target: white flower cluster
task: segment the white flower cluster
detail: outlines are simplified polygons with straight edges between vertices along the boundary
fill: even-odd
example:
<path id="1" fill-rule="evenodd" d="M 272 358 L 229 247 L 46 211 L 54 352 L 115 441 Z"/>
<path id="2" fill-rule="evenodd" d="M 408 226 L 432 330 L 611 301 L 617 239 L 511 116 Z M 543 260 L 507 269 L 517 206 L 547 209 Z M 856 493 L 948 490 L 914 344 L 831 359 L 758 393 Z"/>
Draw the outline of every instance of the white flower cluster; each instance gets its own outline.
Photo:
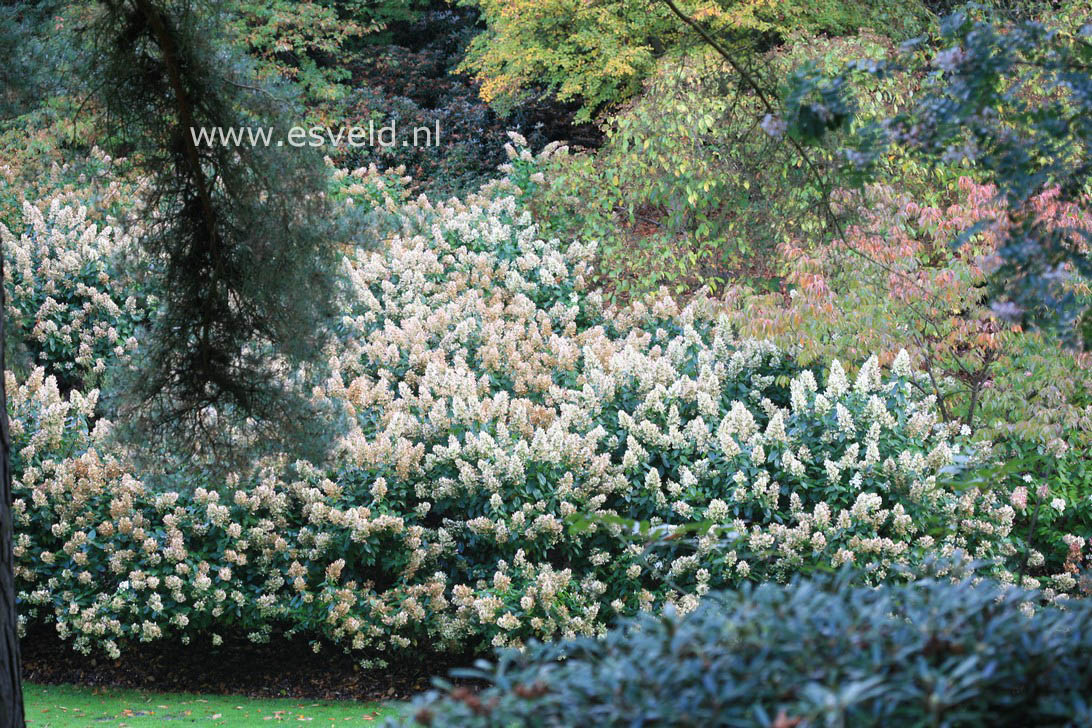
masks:
<path id="1" fill-rule="evenodd" d="M 124 252 L 129 240 L 109 227 L 101 227 L 89 221 L 87 207 L 62 203 L 63 195 L 53 199 L 45 212 L 27 202 L 22 206 L 25 231 L 17 238 L 0 223 L 0 238 L 7 260 L 4 283 L 9 292 L 6 312 L 13 324 L 14 332 L 32 352 L 36 363 L 67 379 L 98 378 L 113 362 L 124 364 L 137 345 L 136 323 L 144 318 L 146 303 L 135 296 L 119 293 L 127 287 L 112 278 L 113 261 Z"/>

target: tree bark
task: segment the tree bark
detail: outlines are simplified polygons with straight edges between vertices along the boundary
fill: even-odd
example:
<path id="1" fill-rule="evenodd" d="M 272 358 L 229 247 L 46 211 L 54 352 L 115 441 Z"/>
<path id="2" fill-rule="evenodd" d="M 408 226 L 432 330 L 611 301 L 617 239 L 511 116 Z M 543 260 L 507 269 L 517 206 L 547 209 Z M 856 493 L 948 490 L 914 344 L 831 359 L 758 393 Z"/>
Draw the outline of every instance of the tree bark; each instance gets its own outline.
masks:
<path id="1" fill-rule="evenodd" d="M 6 304 L 3 282 L 3 256 L 0 250 L 0 451 L 0 535 L 0 728 L 25 728 L 25 722 L 21 678 L 21 667 L 17 628 L 17 613 L 15 601 L 12 500 L 12 481 L 10 465 L 10 442 L 6 390 L 6 364 L 4 355 Z"/>

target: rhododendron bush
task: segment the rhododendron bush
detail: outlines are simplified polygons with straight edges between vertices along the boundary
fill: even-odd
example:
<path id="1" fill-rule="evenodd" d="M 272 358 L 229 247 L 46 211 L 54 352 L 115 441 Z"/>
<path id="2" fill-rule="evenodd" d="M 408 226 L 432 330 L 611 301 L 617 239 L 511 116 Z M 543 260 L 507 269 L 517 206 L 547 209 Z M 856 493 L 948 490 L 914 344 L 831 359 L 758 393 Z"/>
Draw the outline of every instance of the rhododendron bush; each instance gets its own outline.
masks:
<path id="1" fill-rule="evenodd" d="M 17 586 L 24 619 L 49 621 L 78 648 L 117 655 L 128 641 L 213 640 L 238 632 L 260 641 L 290 633 L 335 643 L 372 661 L 402 649 L 460 649 L 523 644 L 527 639 L 602 634 L 617 615 L 665 608 L 693 610 L 708 590 L 855 564 L 873 581 L 908 578 L 930 557 L 963 551 L 983 562 L 983 574 L 1044 589 L 1049 600 L 1080 591 L 1074 573 L 1021 572 L 1024 545 L 1012 528 L 1017 512 L 1030 506 L 1001 488 L 952 486 L 949 474 L 991 459 L 989 448 L 943 423 L 904 352 L 885 369 L 872 356 L 850 377 L 838 361 L 809 368 L 770 342 L 739 337 L 717 301 L 699 298 L 683 306 L 666 296 L 616 311 L 587 285 L 595 245 L 544 238 L 519 201 L 538 172 L 528 151 L 514 151 L 509 177 L 462 201 L 403 203 L 401 231 L 376 253 L 347 248 L 342 263 L 347 289 L 326 380 L 311 393 L 322 409 L 345 414 L 326 463 L 308 463 L 286 455 L 264 457 L 252 470 L 166 488 L 139 471 L 96 411 L 96 390 L 61 393 L 56 377 L 40 365 L 23 378 L 7 374 L 14 443 Z M 31 215 L 29 239 L 59 240 Z M 57 209 L 51 218 L 57 226 L 79 223 L 79 213 Z M 1079 556 L 1086 544 L 1075 535 L 1065 545 Z M 88 245 L 108 234 L 79 235 Z"/>

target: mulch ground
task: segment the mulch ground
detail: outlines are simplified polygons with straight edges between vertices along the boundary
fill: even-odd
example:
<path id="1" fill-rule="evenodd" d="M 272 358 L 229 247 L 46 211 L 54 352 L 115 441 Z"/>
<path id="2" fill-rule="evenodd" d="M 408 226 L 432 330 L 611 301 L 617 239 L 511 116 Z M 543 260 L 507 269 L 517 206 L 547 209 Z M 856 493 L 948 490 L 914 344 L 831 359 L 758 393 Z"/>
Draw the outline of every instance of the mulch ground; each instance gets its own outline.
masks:
<path id="1" fill-rule="evenodd" d="M 86 656 L 71 650 L 71 642 L 62 642 L 51 627 L 31 626 L 21 643 L 24 680 L 42 684 L 78 684 L 87 686 L 146 689 L 164 692 L 202 692 L 267 698 L 286 697 L 305 699 L 404 700 L 431 687 L 431 676 L 447 676 L 448 670 L 473 664 L 474 656 L 435 655 L 418 657 L 415 661 L 393 661 L 389 668 L 366 670 L 339 648 L 327 645 L 316 654 L 305 639 L 282 640 L 259 646 L 244 639 L 225 639 L 220 647 L 186 645 L 166 642 L 131 644 L 117 661 L 96 653 Z"/>

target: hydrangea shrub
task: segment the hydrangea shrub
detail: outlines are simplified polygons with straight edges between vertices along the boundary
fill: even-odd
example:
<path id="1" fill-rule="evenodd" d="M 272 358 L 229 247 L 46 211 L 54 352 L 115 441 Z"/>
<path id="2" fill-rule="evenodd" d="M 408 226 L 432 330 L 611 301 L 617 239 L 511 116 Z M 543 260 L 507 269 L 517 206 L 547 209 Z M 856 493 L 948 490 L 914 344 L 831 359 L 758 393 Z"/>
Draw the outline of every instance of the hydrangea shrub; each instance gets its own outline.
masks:
<path id="1" fill-rule="evenodd" d="M 1011 530 L 1015 513 L 1006 491 L 950 486 L 948 472 L 990 457 L 939 421 L 933 399 L 919 395 L 905 354 L 886 371 L 870 358 L 851 379 L 839 363 L 812 371 L 769 342 L 739 338 L 715 301 L 699 298 L 682 308 L 669 297 L 612 310 L 588 283 L 595 245 L 544 238 L 517 200 L 533 182 L 534 158 L 514 148 L 510 176 L 464 201 L 404 203 L 399 231 L 379 250 L 348 248 L 343 261 L 346 290 L 336 345 L 325 352 L 330 376 L 311 395 L 349 423 L 333 437 L 330 460 L 318 465 L 281 456 L 264 458 L 252 471 L 217 480 L 203 475 L 169 490 L 136 471 L 102 419 L 93 420 L 95 392 L 64 394 L 44 368 L 8 384 L 14 437 L 17 586 L 25 617 L 50 621 L 79 648 L 117 654 L 131 640 L 207 640 L 232 631 L 261 641 L 289 632 L 335 643 L 373 661 L 398 650 L 469 649 L 604 633 L 614 618 L 644 610 L 692 611 L 708 591 L 853 564 L 872 582 L 901 577 L 937 554 L 970 553 L 995 578 L 1017 582 L 1020 554 Z M 1072 574 L 1040 575 L 1049 600 L 1076 588 Z"/>

